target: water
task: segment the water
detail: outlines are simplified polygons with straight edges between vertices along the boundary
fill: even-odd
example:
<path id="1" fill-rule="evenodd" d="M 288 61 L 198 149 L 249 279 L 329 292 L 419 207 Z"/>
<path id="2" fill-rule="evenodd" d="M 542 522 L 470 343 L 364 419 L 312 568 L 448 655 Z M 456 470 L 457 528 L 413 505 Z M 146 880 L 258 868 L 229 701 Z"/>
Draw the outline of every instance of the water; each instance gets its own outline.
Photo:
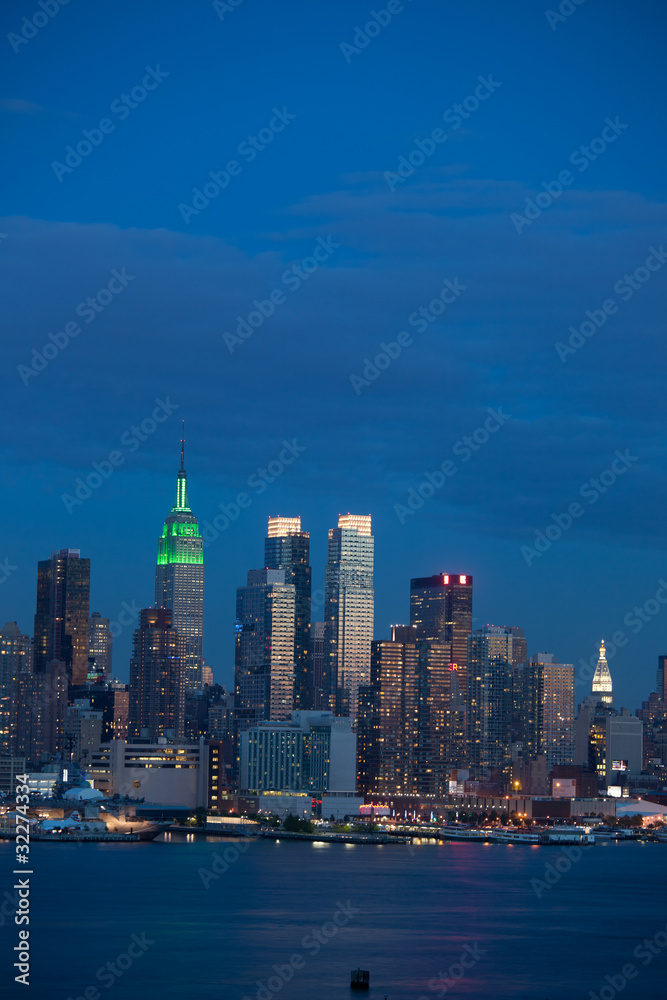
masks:
<path id="1" fill-rule="evenodd" d="M 569 865 L 561 848 L 453 843 L 374 846 L 319 845 L 306 842 L 240 842 L 173 835 L 169 841 L 146 844 L 32 844 L 31 943 L 32 958 L 31 993 L 13 982 L 11 951 L 19 929 L 6 918 L 0 928 L 2 963 L 0 995 L 56 1000 L 116 996 L 121 1000 L 210 1000 L 274 1000 L 350 1000 L 351 995 L 376 1000 L 440 1000 L 589 998 L 590 990 L 605 1000 L 622 991 L 624 999 L 661 1000 L 667 995 L 667 903 L 666 898 L 667 844 L 598 844 Z M 12 886 L 13 843 L 0 842 L 1 894 Z M 350 994 L 349 973 L 358 966 L 371 970 L 371 994 Z M 228 870 L 212 879 L 214 859 L 227 853 Z M 657 935 L 656 954 L 632 952 Z M 630 962 L 635 973 L 621 989 L 622 968 Z M 126 956 L 134 934 L 143 945 L 133 944 L 134 959 Z M 326 925 L 322 945 L 312 936 Z"/>

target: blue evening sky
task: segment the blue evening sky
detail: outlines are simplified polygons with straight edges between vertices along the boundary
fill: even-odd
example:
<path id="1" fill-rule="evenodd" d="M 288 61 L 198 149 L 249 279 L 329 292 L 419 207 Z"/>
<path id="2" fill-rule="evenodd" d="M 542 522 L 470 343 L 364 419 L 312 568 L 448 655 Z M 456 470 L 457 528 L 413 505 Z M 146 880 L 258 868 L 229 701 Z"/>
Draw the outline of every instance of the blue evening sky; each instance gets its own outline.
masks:
<path id="1" fill-rule="evenodd" d="M 376 540 L 376 636 L 408 617 L 409 578 L 442 571 L 474 574 L 476 624 L 521 624 L 531 652 L 549 650 L 568 663 L 590 659 L 602 638 L 624 633 L 610 664 L 620 703 L 635 709 L 653 687 L 657 656 L 667 652 L 661 578 L 667 575 L 665 556 L 664 333 L 667 225 L 664 122 L 666 7 L 655 0 L 560 3 L 533 2 L 452 4 L 427 0 L 388 3 L 245 0 L 236 3 L 72 0 L 50 17 L 34 2 L 9 0 L 0 13 L 0 124 L 4 141 L 0 250 L 4 291 L 2 481 L 8 509 L 1 551 L 0 615 L 32 633 L 37 562 L 57 547 L 76 547 L 92 559 L 92 608 L 116 621 L 124 605 L 150 606 L 158 535 L 173 498 L 181 418 L 186 418 L 190 499 L 202 526 L 244 490 L 253 502 L 206 547 L 205 653 L 219 682 L 232 683 L 234 590 L 261 561 L 268 514 L 299 514 L 311 536 L 314 591 L 323 586 L 327 530 L 342 512 L 372 513 Z M 261 491 L 247 482 L 295 439 L 304 451 Z M 62 501 L 115 450 L 123 459 L 81 504 Z M 415 511 L 407 499 L 448 458 L 457 470 Z M 577 502 L 582 513 L 540 554 L 534 540 Z M 156 399 L 171 401 L 173 412 L 140 442 L 129 429 L 151 419 Z M 237 325 L 274 293 L 273 312 L 244 340 Z M 410 336 L 386 370 L 363 368 L 403 331 Z M 132 628 L 125 628 L 115 644 L 115 674 L 127 679 Z M 412 315 L 438 297 L 447 278 L 458 291 L 441 315 Z M 490 436 L 483 430 L 489 407 L 509 416 Z M 292 271 L 318 247 L 321 259 L 313 273 Z M 210 180 L 236 161 L 221 192 Z M 103 291 L 94 315 L 84 306 L 112 281 L 112 294 Z M 80 330 L 63 348 L 64 334 L 68 322 Z M 476 451 L 457 443 L 478 431 Z M 208 181 L 213 198 L 192 203 Z M 585 484 L 603 474 L 603 490 Z"/>

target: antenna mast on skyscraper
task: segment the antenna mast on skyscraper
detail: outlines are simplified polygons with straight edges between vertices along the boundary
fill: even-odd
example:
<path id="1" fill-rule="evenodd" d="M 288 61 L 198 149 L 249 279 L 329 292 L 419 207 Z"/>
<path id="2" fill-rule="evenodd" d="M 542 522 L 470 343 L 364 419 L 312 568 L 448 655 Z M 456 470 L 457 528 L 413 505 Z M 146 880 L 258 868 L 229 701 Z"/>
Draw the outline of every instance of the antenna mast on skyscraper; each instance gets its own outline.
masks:
<path id="1" fill-rule="evenodd" d="M 183 418 L 182 425 L 181 450 L 181 463 L 180 467 L 181 471 L 185 471 L 184 468 L 184 420 Z"/>

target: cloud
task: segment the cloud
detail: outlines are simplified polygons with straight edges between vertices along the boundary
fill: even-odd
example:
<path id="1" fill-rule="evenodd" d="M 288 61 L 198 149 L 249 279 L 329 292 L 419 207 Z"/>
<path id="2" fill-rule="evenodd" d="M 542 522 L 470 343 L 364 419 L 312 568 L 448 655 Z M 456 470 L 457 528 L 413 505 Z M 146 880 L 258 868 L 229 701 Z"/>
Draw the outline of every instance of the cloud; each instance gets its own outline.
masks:
<path id="1" fill-rule="evenodd" d="M 0 99 L 0 109 L 9 113 L 33 115 L 40 114 L 44 110 L 42 106 L 33 103 L 29 101 L 18 99 Z"/>
<path id="2" fill-rule="evenodd" d="M 394 194 L 368 175 L 350 188 L 312 197 L 290 209 L 282 238 L 254 256 L 217 237 L 14 218 L 0 223 L 11 234 L 15 255 L 8 264 L 9 319 L 15 334 L 7 353 L 5 398 L 24 428 L 24 446 L 13 459 L 31 464 L 49 459 L 66 468 L 65 479 L 113 447 L 125 428 L 146 416 L 151 399 L 165 393 L 203 416 L 198 446 L 214 486 L 231 488 L 272 456 L 271 441 L 294 435 L 309 442 L 307 455 L 293 468 L 293 487 L 310 496 L 331 496 L 346 482 L 387 511 L 484 421 L 487 407 L 503 407 L 513 418 L 459 472 L 424 512 L 499 538 L 521 539 L 575 499 L 582 484 L 608 467 L 616 449 L 631 448 L 640 460 L 577 529 L 584 535 L 640 540 L 664 539 L 664 449 L 661 436 L 664 388 L 654 360 L 663 356 L 663 305 L 667 274 L 659 271 L 564 365 L 553 346 L 613 293 L 613 283 L 642 264 L 650 246 L 667 239 L 667 206 L 632 193 L 571 191 L 519 236 L 508 218 L 530 193 L 517 185 L 433 173 Z M 125 290 L 26 387 L 15 370 L 77 314 L 77 305 L 106 285 L 112 268 L 125 267 L 134 277 Z M 317 237 L 331 235 L 341 246 L 293 292 L 281 280 L 286 268 L 308 254 Z M 404 329 L 413 336 L 412 344 L 357 396 L 349 380 Z M 286 299 L 231 355 L 222 339 L 278 287 Z M 437 298 L 445 278 L 458 278 L 467 290 L 421 333 L 413 314 Z M 159 467 L 164 460 L 157 435 L 137 456 L 145 467 Z M 47 418 L 64 387 L 77 406 L 60 409 L 57 425 Z"/>

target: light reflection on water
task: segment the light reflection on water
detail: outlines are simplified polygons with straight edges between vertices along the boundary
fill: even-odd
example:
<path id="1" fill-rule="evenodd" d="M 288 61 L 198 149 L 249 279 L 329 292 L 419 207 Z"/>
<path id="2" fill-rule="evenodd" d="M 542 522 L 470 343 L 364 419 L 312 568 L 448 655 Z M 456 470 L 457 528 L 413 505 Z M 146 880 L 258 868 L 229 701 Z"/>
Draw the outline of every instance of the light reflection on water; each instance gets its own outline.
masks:
<path id="1" fill-rule="evenodd" d="M 568 1000 L 596 993 L 629 961 L 638 965 L 635 995 L 662 997 L 667 951 L 644 968 L 631 954 L 638 943 L 665 929 L 667 912 L 660 895 L 667 871 L 667 845 L 607 844 L 590 849 L 551 885 L 544 882 L 546 868 L 564 856 L 560 847 L 422 842 L 411 845 L 345 845 L 292 841 L 256 841 L 237 851 L 235 840 L 172 833 L 151 844 L 87 844 L 75 853 L 63 845 L 32 845 L 31 944 L 34 948 L 33 995 L 61 1000 L 83 996 L 99 969 L 126 951 L 133 933 L 155 941 L 114 986 L 121 999 L 237 1000 L 350 1000 L 349 972 L 358 966 L 371 970 L 370 1000 L 430 1000 L 480 997 Z M 483 952 L 461 978 L 447 978 L 450 967 L 458 975 L 461 957 Z M 11 869 L 10 843 L 0 843 L 0 866 Z M 9 921 L 0 928 L 0 941 L 15 937 L 16 929 Z M 355 910 L 344 923 L 338 905 Z M 547 886 L 538 898 L 534 880 Z"/>

